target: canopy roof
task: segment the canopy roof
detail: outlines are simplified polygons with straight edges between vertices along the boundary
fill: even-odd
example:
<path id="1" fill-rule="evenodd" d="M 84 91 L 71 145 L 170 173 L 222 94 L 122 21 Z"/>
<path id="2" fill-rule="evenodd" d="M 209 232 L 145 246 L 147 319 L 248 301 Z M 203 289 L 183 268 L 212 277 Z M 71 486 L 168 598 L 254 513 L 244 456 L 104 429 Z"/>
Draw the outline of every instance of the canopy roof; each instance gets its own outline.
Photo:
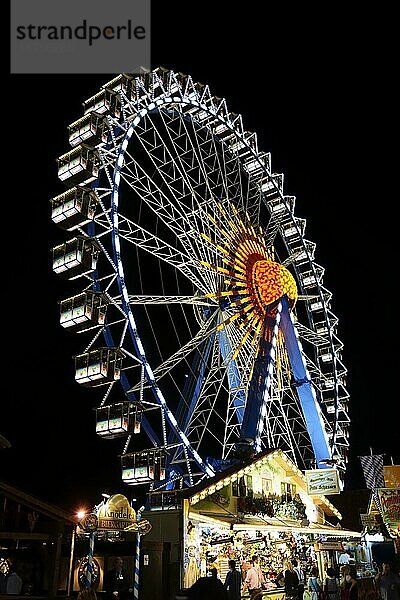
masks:
<path id="1" fill-rule="evenodd" d="M 292 478 L 295 483 L 304 491 L 307 492 L 307 487 L 305 475 L 289 457 L 289 456 L 279 449 L 268 449 L 252 457 L 248 460 L 231 466 L 223 471 L 218 473 L 213 477 L 202 481 L 194 487 L 188 488 L 182 492 L 183 497 L 188 498 L 193 502 L 197 502 L 201 498 L 214 493 L 217 484 L 227 485 L 248 473 L 253 469 L 269 461 L 275 462 L 280 467 L 286 471 L 286 475 Z M 314 503 L 320 507 L 326 515 L 334 516 L 341 520 L 342 516 L 336 507 L 323 495 L 315 495 L 313 498 Z"/>
<path id="2" fill-rule="evenodd" d="M 75 523 L 75 519 L 73 515 L 56 506 L 41 500 L 30 494 L 3 481 L 0 481 L 0 494 L 3 494 L 7 498 L 25 506 L 30 509 L 38 512 L 56 521 L 62 522 L 66 524 L 71 524 Z"/>

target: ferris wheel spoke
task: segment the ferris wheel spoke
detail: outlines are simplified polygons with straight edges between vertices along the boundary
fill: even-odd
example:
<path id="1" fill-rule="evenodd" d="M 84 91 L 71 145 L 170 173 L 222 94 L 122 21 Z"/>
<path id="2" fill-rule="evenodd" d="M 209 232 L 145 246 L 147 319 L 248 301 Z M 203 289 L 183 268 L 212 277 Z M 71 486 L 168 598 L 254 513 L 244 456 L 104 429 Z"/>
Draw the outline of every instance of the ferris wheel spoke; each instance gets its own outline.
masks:
<path id="1" fill-rule="evenodd" d="M 225 149 L 222 145 L 222 152 L 219 152 L 215 138 L 207 128 L 206 132 L 210 137 L 213 153 L 215 157 L 218 164 L 218 168 L 221 173 L 221 184 L 223 187 L 222 201 L 224 199 L 231 198 L 232 194 L 228 180 L 228 176 L 230 163 L 232 160 L 231 156 L 229 161 L 229 159 L 225 160 Z M 200 145 L 198 142 L 198 152 L 203 152 Z M 237 162 L 237 169 L 239 169 L 239 165 L 236 157 L 232 158 Z"/>
<path id="2" fill-rule="evenodd" d="M 213 417 L 215 421 L 214 426 L 219 422 L 221 430 L 224 426 L 225 415 L 220 413 L 217 408 L 217 404 L 222 395 L 228 393 L 226 383 L 227 367 L 221 362 L 220 343 L 216 335 L 213 345 L 209 370 L 203 384 L 195 406 L 186 425 L 187 434 L 195 448 L 199 450 L 205 434 L 211 435 L 218 443 L 222 447 L 224 441 L 222 437 L 215 435 L 209 425 Z"/>
<path id="3" fill-rule="evenodd" d="M 215 211 L 218 206 L 227 204 L 227 208 L 236 203 L 240 204 L 246 199 L 242 184 L 242 175 L 237 157 L 233 157 L 234 162 L 230 176 L 235 178 L 234 183 L 228 179 L 227 161 L 225 159 L 226 155 L 223 148 L 221 160 L 217 150 L 215 138 L 208 129 L 204 131 L 196 128 L 189 131 L 187 122 L 179 112 L 180 128 L 179 133 L 185 132 L 186 145 L 182 154 L 181 142 L 175 153 L 184 173 L 189 170 L 196 173 L 196 177 L 187 178 L 187 184 L 191 191 L 191 197 L 193 213 L 195 215 L 196 203 L 199 210 L 197 211 L 198 219 L 193 219 L 193 230 L 207 239 L 215 230 L 209 220 L 201 202 L 198 201 L 198 195 L 193 186 L 204 186 L 205 190 L 201 196 L 210 195 L 210 200 L 206 209 Z M 215 248 L 206 245 L 203 249 L 203 258 L 213 259 L 210 253 L 215 253 Z M 169 127 L 169 138 L 173 144 L 177 145 L 173 137 L 174 130 Z M 165 126 L 167 128 L 166 116 L 162 115 Z M 235 192 L 231 190 L 232 185 L 236 186 Z M 182 157 L 190 156 L 186 160 Z"/>
<path id="4" fill-rule="evenodd" d="M 178 214 L 173 206 L 170 212 L 170 204 L 166 195 L 158 189 L 152 190 L 154 187 L 152 180 L 146 175 L 142 176 L 142 180 L 146 184 L 141 186 L 136 177 L 128 177 L 124 174 L 125 179 L 132 189 L 137 192 L 140 196 L 156 213 L 171 230 L 176 236 L 182 246 L 187 253 L 194 256 L 192 244 L 188 242 L 188 237 L 184 229 L 179 223 Z M 126 167 L 129 171 L 129 166 Z"/>
<path id="5" fill-rule="evenodd" d="M 234 206 L 242 209 L 244 213 L 248 213 L 254 223 L 259 223 L 260 196 L 258 188 L 249 180 L 244 179 L 244 175 L 241 168 L 241 164 L 238 156 L 234 153 L 224 144 L 222 147 L 222 163 L 224 167 L 225 175 L 226 179 L 230 181 L 229 192 L 226 196 Z M 232 170 L 227 168 L 233 161 Z"/>
<path id="6" fill-rule="evenodd" d="M 212 157 L 213 170 L 223 188 L 224 192 L 217 195 L 218 201 L 223 203 L 228 201 L 250 214 L 254 222 L 258 222 L 261 200 L 258 187 L 250 180 L 245 180 L 249 185 L 244 186 L 243 173 L 237 150 L 246 146 L 236 132 L 233 136 L 237 139 L 230 144 L 222 142 L 218 148 L 216 138 L 217 127 L 214 131 L 208 128 L 196 129 L 195 137 L 197 148 L 197 154 L 202 157 L 203 174 L 207 174 L 207 179 L 212 182 L 212 177 L 208 166 Z M 240 114 L 233 117 L 236 122 L 235 129 L 243 129 Z M 187 121 L 181 116 L 183 125 L 187 131 L 189 139 L 191 140 L 188 129 Z M 214 194 L 211 184 L 210 191 Z"/>
<path id="7" fill-rule="evenodd" d="M 216 303 L 206 296 L 183 296 L 139 295 L 129 295 L 129 301 L 130 305 L 140 304 L 139 305 L 147 304 L 161 305 L 176 304 L 215 307 Z"/>
<path id="8" fill-rule="evenodd" d="M 185 146 L 183 148 L 177 145 L 176 141 L 173 137 L 166 121 L 166 116 L 171 117 L 162 111 L 160 113 L 172 149 L 170 150 L 165 144 L 163 147 L 163 156 L 158 166 L 158 171 L 162 176 L 172 193 L 174 200 L 181 208 L 182 213 L 187 221 L 187 209 L 189 208 L 193 211 L 204 198 L 204 196 L 199 194 L 194 188 L 195 177 L 189 177 L 189 172 L 195 170 L 201 172 L 201 164 L 198 156 L 189 151 L 191 142 L 187 136 L 184 139 Z M 191 232 L 189 243 L 190 242 L 198 256 L 207 251 L 203 246 L 202 240 L 197 236 L 193 236 L 193 232 L 197 231 L 198 223 L 195 219 L 189 223 L 185 230 Z M 157 127 L 155 127 L 155 133 L 160 143 L 164 140 Z M 154 158 L 154 143 L 147 150 Z M 190 153 L 188 161 L 183 162 L 183 155 Z M 209 189 L 208 191 L 212 198 L 212 193 Z M 209 281 L 209 285 L 212 285 L 212 281 Z M 205 184 L 207 187 L 207 180 Z"/>
<path id="9" fill-rule="evenodd" d="M 210 164 L 209 169 L 209 173 L 206 174 L 204 161 L 201 153 L 197 152 L 191 137 L 195 138 L 198 146 L 198 134 L 195 127 L 192 128 L 190 133 L 181 112 L 177 111 L 172 114 L 161 111 L 160 115 L 172 149 L 168 154 L 177 175 L 184 178 L 184 182 L 188 192 L 186 195 L 191 204 L 192 209 L 196 207 L 198 201 L 204 200 L 204 196 L 214 198 L 214 191 L 210 184 L 209 176 L 211 171 L 216 171 L 215 166 Z M 215 163 L 215 155 L 213 151 L 208 157 Z M 204 185 L 204 189 L 201 194 L 196 188 L 202 189 Z M 177 123 L 177 128 L 172 127 Z"/>
<path id="10" fill-rule="evenodd" d="M 163 181 L 164 188 L 163 190 L 146 171 L 138 161 L 126 150 L 124 155 L 124 159 L 122 176 L 128 184 L 139 196 L 144 201 L 145 201 L 158 217 L 170 228 L 172 232 L 179 236 L 186 236 L 185 225 L 188 226 L 187 220 L 185 214 L 178 206 L 171 202 L 164 190 L 168 190 L 168 184 L 166 180 Z M 157 165 L 153 162 L 153 167 L 157 169 Z"/>
<path id="11" fill-rule="evenodd" d="M 163 122 L 169 134 L 169 138 L 174 147 L 176 158 L 179 162 L 181 170 L 185 173 L 190 172 L 194 173 L 191 177 L 187 176 L 186 181 L 191 193 L 192 208 L 193 212 L 202 205 L 202 200 L 205 196 L 210 198 L 212 202 L 221 202 L 233 196 L 228 186 L 227 167 L 216 146 L 215 138 L 209 129 L 204 130 L 194 127 L 189 132 L 188 125 L 181 111 L 177 112 L 180 128 L 178 140 L 174 139 L 175 131 L 168 125 L 167 118 L 171 115 L 162 114 Z M 184 150 L 179 143 L 183 131 L 185 135 L 186 145 Z M 204 186 L 204 191 L 200 194 L 195 190 Z M 236 160 L 235 167 L 239 171 L 239 166 Z"/>
<path id="12" fill-rule="evenodd" d="M 188 358 L 192 352 L 196 349 L 209 337 L 213 335 L 215 329 L 210 327 L 214 320 L 214 314 L 198 332 L 193 339 L 179 349 L 175 354 L 171 356 L 162 364 L 157 367 L 154 372 L 157 379 L 159 380 L 169 373 L 183 360 L 187 361 Z"/>
<path id="13" fill-rule="evenodd" d="M 274 243 L 276 237 L 279 232 L 279 224 L 276 219 L 275 220 L 272 216 L 268 222 L 267 226 L 263 232 L 263 236 L 267 247 L 271 247 Z"/>
<path id="14" fill-rule="evenodd" d="M 175 190 L 174 202 L 170 201 L 168 195 L 158 186 L 154 182 L 138 163 L 127 151 L 124 168 L 123 177 L 128 184 L 139 196 L 155 213 L 177 237 L 185 252 L 193 257 L 201 255 L 201 249 L 204 245 L 204 241 L 197 235 L 193 240 L 193 227 L 188 221 L 184 206 L 177 210 L 177 195 Z M 208 287 L 214 287 L 214 282 L 207 277 L 208 283 Z M 170 184 L 163 176 L 165 188 Z M 161 170 L 158 166 L 158 171 L 161 175 Z"/>
<path id="15" fill-rule="evenodd" d="M 243 392 L 246 387 L 241 386 L 241 377 L 234 361 L 225 361 L 224 356 L 225 335 L 222 331 L 215 338 L 207 372 L 198 394 L 194 399 L 187 414 L 187 418 L 184 422 L 189 438 L 195 446 L 199 449 L 206 433 L 211 436 L 210 427 L 211 419 L 219 423 L 222 431 L 226 430 L 226 415 L 232 407 L 231 421 L 231 435 L 234 428 L 237 438 L 240 418 L 238 414 L 244 405 L 244 397 Z M 228 456 L 227 447 L 227 436 L 223 432 L 217 439 L 224 457 Z M 228 409 L 222 409 L 221 395 L 230 397 Z M 233 411 L 236 422 L 233 426 Z M 219 409 L 216 408 L 219 400 Z"/>
<path id="16" fill-rule="evenodd" d="M 191 223 L 187 220 L 188 205 L 183 202 L 184 199 L 196 197 L 196 193 L 188 180 L 186 173 L 184 171 L 170 151 L 165 145 L 163 138 L 154 124 L 151 124 L 151 130 L 152 136 L 151 140 L 145 143 L 141 136 L 138 135 L 139 131 L 135 130 L 136 137 L 152 163 L 160 177 L 166 190 L 170 190 L 173 202 L 169 201 L 168 209 L 170 213 L 170 217 L 176 222 L 181 221 L 185 226 L 181 227 L 183 235 L 187 235 L 187 231 L 190 230 Z M 205 199 L 201 196 L 197 199 L 201 201 Z M 161 156 L 157 156 L 157 152 L 161 152 Z"/>
<path id="17" fill-rule="evenodd" d="M 186 174 L 186 184 L 191 193 L 190 198 L 193 210 L 206 197 L 220 201 L 224 200 L 230 196 L 227 184 L 227 177 L 226 166 L 221 170 L 221 163 L 214 136 L 210 130 L 198 128 L 193 120 L 189 131 L 188 123 L 180 109 L 173 114 L 162 112 L 161 116 L 172 146 L 174 150 L 173 157 L 175 164 L 180 171 Z M 173 126 L 178 122 L 178 127 Z"/>
<path id="18" fill-rule="evenodd" d="M 178 365 L 182 360 L 186 360 L 192 352 L 210 336 L 214 333 L 215 329 L 214 325 L 215 319 L 215 312 L 205 321 L 198 333 L 176 352 L 166 360 L 153 371 L 155 379 L 158 381 Z M 130 391 L 134 391 L 140 388 L 137 386 L 132 387 Z"/>
<path id="19" fill-rule="evenodd" d="M 119 220 L 119 231 L 120 237 L 170 265 L 181 272 L 198 289 L 204 293 L 207 291 L 203 282 L 197 276 L 198 270 L 189 256 L 184 254 L 166 242 L 127 218 L 120 215 Z"/>
<path id="20" fill-rule="evenodd" d="M 235 363 L 242 374 L 251 370 L 256 350 L 256 346 L 251 343 L 254 338 L 254 328 L 255 320 L 251 320 L 247 323 L 244 323 L 241 329 L 234 322 L 229 324 L 220 331 L 221 347 L 221 351 L 225 364 Z M 225 322 L 230 319 L 225 317 L 225 321 L 220 322 Z"/>
<path id="21" fill-rule="evenodd" d="M 234 326 L 228 326 L 226 330 L 222 330 L 217 333 L 217 344 L 213 341 L 213 356 L 209 359 L 209 354 L 205 350 L 203 361 L 211 362 L 206 379 L 201 383 L 201 373 L 204 373 L 204 362 L 196 368 L 198 380 L 197 384 L 194 388 L 196 392 L 188 401 L 185 415 L 192 415 L 191 420 L 181 418 L 185 428 L 192 432 L 191 437 L 192 442 L 199 445 L 204 435 L 201 429 L 207 429 L 205 417 L 210 411 L 215 413 L 214 404 L 210 404 L 210 398 L 218 398 L 223 390 L 225 394 L 229 396 L 228 415 L 230 407 L 235 416 L 235 427 L 231 418 L 231 431 L 234 426 L 238 438 L 238 425 L 241 421 L 240 414 L 243 410 L 245 399 L 244 393 L 249 370 L 247 370 L 247 375 L 243 375 L 246 370 L 239 366 L 239 361 L 230 360 L 232 349 L 241 339 L 240 334 L 233 335 Z M 221 427 L 225 428 L 226 411 L 220 408 L 218 415 Z M 226 435 L 218 438 L 222 441 L 222 454 L 227 456 Z M 234 341 L 232 345 L 228 341 L 227 332 L 231 328 L 230 336 Z M 222 387 L 216 387 L 219 381 L 225 381 Z M 193 432 L 197 432 L 193 439 Z M 194 372 L 192 377 L 196 380 Z M 226 318 L 221 316 L 220 320 Z"/>
<path id="22" fill-rule="evenodd" d="M 196 215 L 196 208 L 201 208 L 205 194 L 210 196 L 211 202 L 226 200 L 218 193 L 214 199 L 215 182 L 211 182 L 210 177 L 212 171 L 205 169 L 206 161 L 203 154 L 196 152 L 191 137 L 195 138 L 198 147 L 200 147 L 197 130 L 194 130 L 192 137 L 188 132 L 186 124 L 179 113 L 173 115 L 162 113 L 161 115 L 166 129 L 168 129 L 169 140 L 174 150 L 173 154 L 168 150 L 169 163 L 164 157 L 165 168 L 171 166 L 176 174 L 174 181 L 182 181 L 187 186 L 187 191 L 174 190 L 175 201 L 184 203 L 185 214 L 190 203 L 192 208 L 191 214 Z M 202 232 L 207 221 L 203 218 L 192 220 L 192 228 L 188 230 L 192 239 L 194 231 Z M 202 147 L 207 147 L 207 158 L 212 157 L 215 166 L 215 158 L 209 148 L 213 146 L 206 140 L 202 140 Z M 175 123 L 179 119 L 179 128 L 177 133 L 170 123 Z M 181 141 L 182 131 L 186 133 L 184 148 Z M 204 186 L 204 190 L 200 195 L 195 189 L 200 186 Z M 198 236 L 193 239 L 197 245 L 202 241 Z M 187 171 L 196 172 L 196 177 L 187 175 Z M 197 213 L 201 218 L 201 209 Z M 176 139 L 179 134 L 179 145 Z M 203 247 L 203 255 L 207 249 Z"/>

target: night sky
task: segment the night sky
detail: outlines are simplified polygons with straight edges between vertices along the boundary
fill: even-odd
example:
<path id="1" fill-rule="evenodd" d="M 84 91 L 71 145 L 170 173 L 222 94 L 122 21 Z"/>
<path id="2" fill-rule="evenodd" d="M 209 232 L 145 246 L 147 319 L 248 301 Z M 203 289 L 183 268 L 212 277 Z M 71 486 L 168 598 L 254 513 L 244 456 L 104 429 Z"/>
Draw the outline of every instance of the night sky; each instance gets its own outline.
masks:
<path id="1" fill-rule="evenodd" d="M 358 456 L 371 452 L 385 454 L 385 463 L 400 462 L 397 326 L 398 226 L 395 214 L 397 189 L 395 156 L 390 149 L 395 120 L 393 81 L 394 61 L 388 40 L 378 42 L 371 32 L 381 28 L 377 15 L 310 14 L 303 6 L 300 13 L 277 11 L 260 16 L 257 3 L 245 3 L 240 11 L 224 1 L 225 10 L 215 13 L 215 2 L 198 4 L 152 2 L 152 67 L 162 66 L 193 75 L 193 80 L 209 84 L 214 95 L 225 97 L 232 112 L 242 114 L 246 129 L 257 132 L 259 149 L 271 152 L 273 171 L 285 173 L 285 193 L 297 196 L 295 214 L 307 219 L 306 237 L 317 243 L 316 261 L 326 268 L 324 285 L 333 292 L 332 310 L 339 318 L 338 336 L 344 342 L 343 361 L 348 369 L 348 389 L 350 393 L 351 438 L 350 460 L 346 478 L 346 489 L 364 487 Z M 72 356 L 81 350 L 78 339 L 60 327 L 58 301 L 69 294 L 51 269 L 51 248 L 65 238 L 50 219 L 49 199 L 64 190 L 57 177 L 55 158 L 68 150 L 67 125 L 83 114 L 82 102 L 113 76 L 107 75 L 11 75 L 3 89 L 8 107 L 2 117 L 13 124 L 8 135 L 3 132 L 3 177 L 7 190 L 3 190 L 3 391 L 1 403 L 0 432 L 10 440 L 13 448 L 0 451 L 0 478 L 42 498 L 71 510 L 98 502 L 102 490 L 136 496 L 136 490 L 121 486 L 119 454 L 121 446 L 95 437 L 93 410 L 102 392 L 79 387 L 74 381 Z"/>

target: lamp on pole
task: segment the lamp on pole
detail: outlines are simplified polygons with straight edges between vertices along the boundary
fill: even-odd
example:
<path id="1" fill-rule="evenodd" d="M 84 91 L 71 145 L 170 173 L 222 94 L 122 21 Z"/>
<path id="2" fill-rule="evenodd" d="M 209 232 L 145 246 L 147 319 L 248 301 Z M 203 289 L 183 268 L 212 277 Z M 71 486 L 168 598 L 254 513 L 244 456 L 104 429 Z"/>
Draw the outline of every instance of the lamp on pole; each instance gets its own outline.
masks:
<path id="1" fill-rule="evenodd" d="M 71 593 L 72 582 L 73 578 L 73 569 L 74 551 L 76 535 L 78 525 L 80 521 L 86 514 L 84 510 L 80 510 L 76 513 L 75 517 L 77 520 L 77 522 L 74 522 L 72 530 L 71 544 L 70 555 L 69 567 L 67 585 L 67 597 L 69 597 Z"/>

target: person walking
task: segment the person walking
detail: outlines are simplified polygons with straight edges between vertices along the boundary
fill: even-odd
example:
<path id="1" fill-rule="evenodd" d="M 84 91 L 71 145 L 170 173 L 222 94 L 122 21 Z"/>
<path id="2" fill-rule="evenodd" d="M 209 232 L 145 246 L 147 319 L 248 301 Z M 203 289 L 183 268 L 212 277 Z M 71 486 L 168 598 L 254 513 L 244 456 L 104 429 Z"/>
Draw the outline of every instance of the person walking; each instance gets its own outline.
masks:
<path id="1" fill-rule="evenodd" d="M 236 568 L 236 564 L 235 560 L 229 560 L 229 570 L 227 574 L 225 579 L 224 586 L 228 593 L 229 600 L 241 600 L 241 596 L 242 578 L 241 574 Z"/>
<path id="2" fill-rule="evenodd" d="M 23 584 L 22 578 L 17 574 L 15 567 L 12 560 L 8 558 L 9 570 L 5 586 L 5 593 L 8 595 L 19 595 L 21 592 Z"/>
<path id="3" fill-rule="evenodd" d="M 287 560 L 284 564 L 284 577 L 285 599 L 297 599 L 298 595 L 298 591 L 299 579 L 297 574 L 294 569 L 293 564 Z"/>
<path id="4" fill-rule="evenodd" d="M 259 578 L 260 588 L 265 584 L 265 578 L 259 563 L 259 560 L 257 555 L 253 555 L 252 558 L 253 563 L 256 570 Z"/>
<path id="5" fill-rule="evenodd" d="M 322 589 L 322 583 L 319 577 L 318 567 L 314 566 L 311 569 L 307 587 L 311 595 L 311 600 L 319 600 L 319 595 Z"/>
<path id="6" fill-rule="evenodd" d="M 303 596 L 305 584 L 305 580 L 306 580 L 304 571 L 299 564 L 297 560 L 298 559 L 293 559 L 292 562 L 293 568 L 298 577 L 298 598 L 299 600 L 303 600 Z"/>
<path id="7" fill-rule="evenodd" d="M 389 563 L 383 563 L 382 566 L 381 571 L 376 575 L 375 579 L 376 585 L 380 594 L 380 598 L 383 600 L 400 600 L 400 579 L 399 575 L 393 572 Z"/>
<path id="8" fill-rule="evenodd" d="M 349 566 L 345 564 L 342 568 L 341 593 L 341 600 L 358 600 L 358 587 L 357 582 L 355 578 L 352 574 Z"/>
<path id="9" fill-rule="evenodd" d="M 253 555 L 251 562 L 252 566 L 247 572 L 242 592 L 243 593 L 248 589 L 250 596 L 251 600 L 253 600 L 262 590 L 262 586 L 264 577 L 258 563 L 257 556 Z"/>
<path id="10" fill-rule="evenodd" d="M 336 576 L 335 570 L 331 567 L 326 568 L 326 577 L 323 588 L 326 600 L 340 600 L 340 583 Z"/>

